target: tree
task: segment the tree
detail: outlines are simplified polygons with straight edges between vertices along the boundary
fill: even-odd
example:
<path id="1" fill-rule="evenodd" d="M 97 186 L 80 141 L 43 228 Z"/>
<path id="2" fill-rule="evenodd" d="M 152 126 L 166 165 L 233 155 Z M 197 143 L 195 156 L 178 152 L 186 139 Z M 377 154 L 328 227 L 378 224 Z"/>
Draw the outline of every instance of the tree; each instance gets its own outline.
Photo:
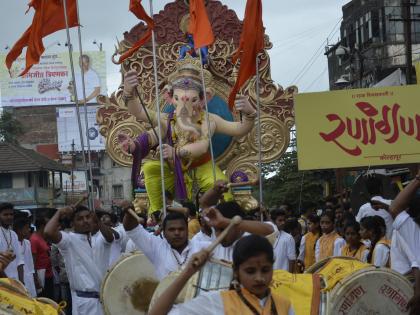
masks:
<path id="1" fill-rule="evenodd" d="M 316 171 L 299 171 L 298 166 L 297 153 L 294 139 L 293 139 L 287 152 L 277 161 L 263 167 L 263 174 L 276 174 L 272 177 L 264 179 L 263 185 L 264 193 L 264 202 L 267 207 L 274 207 L 286 203 L 291 205 L 295 212 L 299 212 L 299 206 L 301 210 L 307 202 L 321 203 L 324 197 L 323 194 L 325 181 L 330 181 L 334 177 L 333 172 L 328 170 Z"/>
<path id="2" fill-rule="evenodd" d="M 17 138 L 24 132 L 22 124 L 16 119 L 13 116 L 11 112 L 4 110 L 3 111 L 0 116 L 0 141 L 8 142 L 10 143 L 17 144 L 18 142 Z"/>

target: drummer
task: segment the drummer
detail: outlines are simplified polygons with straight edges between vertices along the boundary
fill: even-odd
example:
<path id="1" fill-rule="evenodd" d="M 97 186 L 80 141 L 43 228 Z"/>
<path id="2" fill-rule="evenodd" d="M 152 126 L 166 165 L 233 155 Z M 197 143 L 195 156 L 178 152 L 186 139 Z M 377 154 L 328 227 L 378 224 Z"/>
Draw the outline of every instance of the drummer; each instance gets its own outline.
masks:
<path id="1" fill-rule="evenodd" d="M 99 297 L 99 291 L 103 278 L 108 266 L 111 245 L 114 239 L 113 233 L 110 228 L 98 220 L 100 235 L 93 242 L 91 236 L 92 218 L 97 215 L 92 212 L 86 207 L 82 206 L 75 207 L 67 207 L 59 209 L 47 224 L 44 231 L 46 236 L 52 243 L 56 244 L 65 261 L 69 281 L 72 291 L 72 307 L 74 315 L 102 315 L 103 313 Z M 73 232 L 59 232 L 60 220 L 64 218 L 71 218 Z"/>
<path id="2" fill-rule="evenodd" d="M 234 216 L 238 215 L 243 218 L 245 214 L 239 204 L 233 201 L 219 203 L 219 204 L 212 208 L 222 197 L 223 195 L 228 189 L 225 181 L 216 181 L 214 188 L 207 191 L 200 199 L 200 204 L 203 209 L 203 215 L 209 226 L 213 228 L 216 236 L 217 236 L 229 225 L 230 221 Z M 272 222 L 263 222 L 248 220 L 242 220 L 240 224 L 227 234 L 223 241 L 215 249 L 212 257 L 221 260 L 232 262 L 232 256 L 234 244 L 242 237 L 250 234 L 254 234 L 267 237 L 269 241 L 273 244 L 279 234 L 277 227 Z"/>
<path id="3" fill-rule="evenodd" d="M 150 233 L 142 226 L 138 222 L 132 215 L 126 213 L 123 220 L 123 225 L 129 237 L 138 249 L 140 249 L 155 267 L 155 275 L 160 281 L 171 272 L 179 270 L 188 260 L 192 255 L 208 245 L 208 243 L 200 242 L 193 242 L 188 240 L 188 220 L 186 216 L 181 213 L 176 212 L 172 212 L 167 214 L 162 223 L 163 237 L 157 236 Z M 130 208 L 134 209 L 132 204 L 127 201 L 121 202 L 121 207 L 125 210 Z"/>
<path id="4" fill-rule="evenodd" d="M 270 290 L 269 286 L 272 280 L 274 259 L 273 247 L 267 239 L 257 235 L 250 235 L 240 239 L 235 245 L 233 252 L 233 262 L 234 278 L 230 290 L 206 292 L 183 304 L 174 305 L 174 301 L 190 278 L 204 265 L 210 254 L 205 250 L 195 254 L 181 273 L 163 293 L 159 298 L 159 303 L 155 303 L 149 311 L 148 315 L 173 315 L 177 314 L 202 315 L 224 314 L 228 315 L 245 314 L 266 314 L 293 315 L 294 311 L 289 300 Z"/>

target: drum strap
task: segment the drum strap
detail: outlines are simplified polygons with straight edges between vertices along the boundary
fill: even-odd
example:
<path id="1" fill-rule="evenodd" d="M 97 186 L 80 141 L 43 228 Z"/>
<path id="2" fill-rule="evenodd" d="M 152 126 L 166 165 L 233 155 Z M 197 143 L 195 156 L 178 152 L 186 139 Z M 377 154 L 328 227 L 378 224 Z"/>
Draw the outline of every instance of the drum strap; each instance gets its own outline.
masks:
<path id="1" fill-rule="evenodd" d="M 248 301 L 240 290 L 236 291 L 236 292 L 240 298 L 243 303 L 249 308 L 254 315 L 260 315 L 260 314 L 250 302 Z M 274 300 L 273 299 L 270 293 L 271 305 L 271 315 L 278 315 Z"/>

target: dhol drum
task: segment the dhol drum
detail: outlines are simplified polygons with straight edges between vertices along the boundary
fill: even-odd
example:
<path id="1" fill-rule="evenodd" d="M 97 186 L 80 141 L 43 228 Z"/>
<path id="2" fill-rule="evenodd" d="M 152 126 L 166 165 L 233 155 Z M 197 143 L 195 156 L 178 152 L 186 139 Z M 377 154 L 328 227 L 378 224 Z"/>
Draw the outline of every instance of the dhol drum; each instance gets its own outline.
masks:
<path id="1" fill-rule="evenodd" d="M 405 277 L 387 268 L 376 268 L 373 266 L 359 263 L 352 264 L 352 259 L 339 257 L 335 258 L 329 258 L 314 265 L 309 271 L 320 274 L 326 280 L 321 294 L 320 315 L 363 315 L 367 314 L 384 315 L 397 315 L 408 314 L 406 308 L 408 302 L 413 295 L 413 287 Z M 352 266 L 358 266 L 352 270 Z"/>
<path id="2" fill-rule="evenodd" d="M 100 299 L 103 306 L 105 315 L 114 315 L 118 314 L 127 315 L 139 315 L 147 313 L 152 296 L 159 282 L 155 276 L 155 271 L 153 266 L 144 254 L 137 252 L 123 255 L 108 271 L 102 283 L 100 295 Z"/>
<path id="3" fill-rule="evenodd" d="M 188 282 L 184 287 L 184 288 L 178 296 L 175 302 L 176 304 L 185 302 L 195 297 L 203 292 L 218 290 L 228 289 L 230 285 L 233 275 L 232 268 L 230 264 L 214 259 L 210 259 Z M 156 289 L 151 302 L 152 306 L 163 292 L 174 280 L 181 272 L 177 271 L 170 274 L 161 281 Z"/>

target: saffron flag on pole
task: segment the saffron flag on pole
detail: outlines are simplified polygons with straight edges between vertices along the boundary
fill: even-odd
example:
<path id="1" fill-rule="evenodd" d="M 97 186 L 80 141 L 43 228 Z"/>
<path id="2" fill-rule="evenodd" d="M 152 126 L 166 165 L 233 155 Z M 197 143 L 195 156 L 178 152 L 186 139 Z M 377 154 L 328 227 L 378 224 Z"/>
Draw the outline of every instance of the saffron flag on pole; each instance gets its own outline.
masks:
<path id="1" fill-rule="evenodd" d="M 39 63 L 40 58 L 45 49 L 42 41 L 43 37 L 51 34 L 59 30 L 66 28 L 63 4 L 61 0 L 32 0 L 29 4 L 28 12 L 31 7 L 35 8 L 35 12 L 32 23 L 17 42 L 14 45 L 6 57 L 6 65 L 9 71 L 14 61 L 19 57 L 22 52 L 23 48 L 27 47 L 26 56 L 26 67 L 20 75 L 21 76 L 25 75 L 33 65 Z M 66 5 L 67 9 L 68 23 L 69 27 L 73 27 L 78 25 L 77 8 L 76 0 L 67 0 Z"/>
<path id="2" fill-rule="evenodd" d="M 233 57 L 233 63 L 236 63 L 239 58 L 240 60 L 240 65 L 237 79 L 233 87 L 229 96 L 229 108 L 232 109 L 234 105 L 235 98 L 239 90 L 247 81 L 249 79 L 256 74 L 256 61 L 257 55 L 264 47 L 264 33 L 262 17 L 262 5 L 261 0 L 248 0 L 246 6 L 245 13 L 239 47 Z"/>
<path id="3" fill-rule="evenodd" d="M 135 51 L 136 51 L 148 41 L 149 41 L 152 35 L 152 31 L 154 28 L 154 22 L 152 18 L 147 14 L 142 5 L 140 0 L 130 0 L 129 9 L 138 19 L 145 21 L 147 25 L 146 28 L 146 32 L 143 37 L 138 40 L 131 48 L 119 57 L 118 64 L 120 64 L 125 60 L 133 55 Z"/>
<path id="4" fill-rule="evenodd" d="M 192 34 L 194 42 L 194 48 L 196 49 L 204 47 L 210 45 L 214 42 L 214 37 L 212 29 L 207 13 L 205 5 L 203 0 L 190 0 L 189 2 L 190 18 L 188 30 L 188 33 Z"/>

